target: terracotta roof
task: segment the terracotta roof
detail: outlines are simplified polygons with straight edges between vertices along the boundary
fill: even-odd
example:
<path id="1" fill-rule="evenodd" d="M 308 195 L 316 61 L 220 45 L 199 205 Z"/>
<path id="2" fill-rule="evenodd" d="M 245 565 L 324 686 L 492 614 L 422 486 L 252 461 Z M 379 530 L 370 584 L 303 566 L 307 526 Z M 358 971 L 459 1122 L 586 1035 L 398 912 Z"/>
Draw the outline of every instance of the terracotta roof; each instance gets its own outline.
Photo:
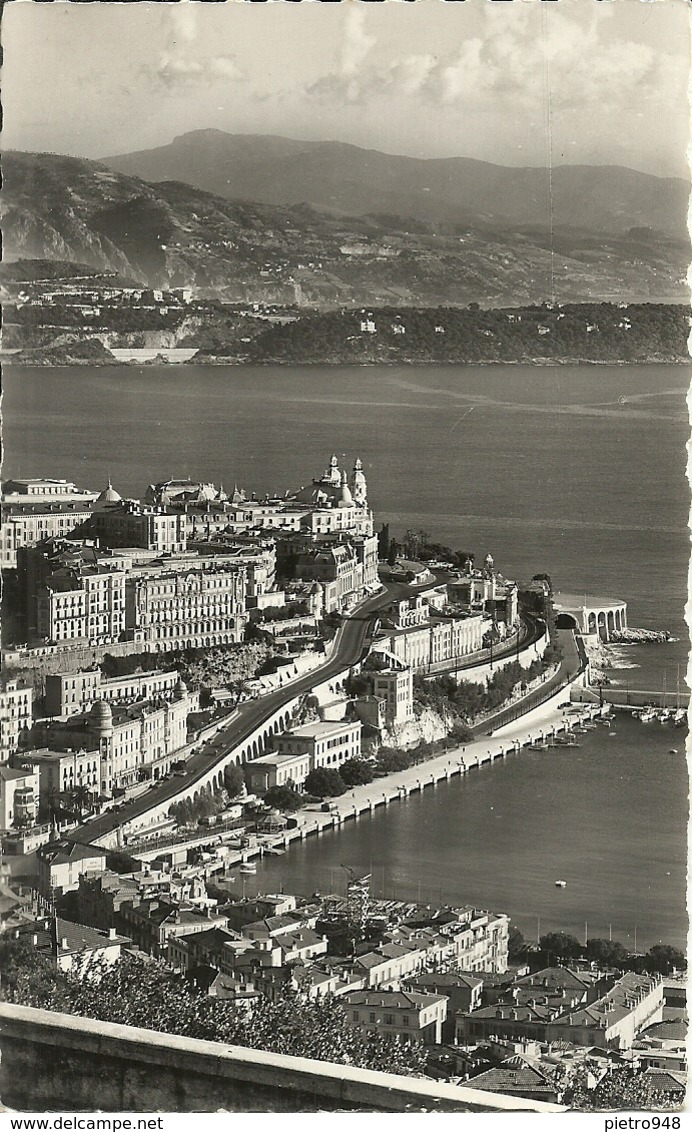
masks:
<path id="1" fill-rule="evenodd" d="M 645 1076 L 652 1081 L 653 1087 L 660 1091 L 679 1093 L 686 1093 L 686 1074 L 652 1068 L 645 1071 Z"/>
<path id="2" fill-rule="evenodd" d="M 54 947 L 59 954 L 76 953 L 99 950 L 106 946 L 112 946 L 131 942 L 129 938 L 124 936 L 117 936 L 111 937 L 108 932 L 103 932 L 89 926 L 74 923 L 60 918 L 56 918 L 53 929 L 54 935 Z"/>
<path id="3" fill-rule="evenodd" d="M 680 1041 L 684 1042 L 687 1038 L 688 1028 L 687 1022 L 682 1018 L 665 1020 L 650 1026 L 640 1034 L 640 1038 L 653 1038 L 668 1041 Z"/>
<path id="4" fill-rule="evenodd" d="M 517 1092 L 522 1093 L 529 1092 L 555 1096 L 555 1088 L 542 1073 L 519 1058 L 513 1058 L 498 1066 L 469 1079 L 467 1083 L 468 1087 L 492 1092 L 513 1094 Z"/>

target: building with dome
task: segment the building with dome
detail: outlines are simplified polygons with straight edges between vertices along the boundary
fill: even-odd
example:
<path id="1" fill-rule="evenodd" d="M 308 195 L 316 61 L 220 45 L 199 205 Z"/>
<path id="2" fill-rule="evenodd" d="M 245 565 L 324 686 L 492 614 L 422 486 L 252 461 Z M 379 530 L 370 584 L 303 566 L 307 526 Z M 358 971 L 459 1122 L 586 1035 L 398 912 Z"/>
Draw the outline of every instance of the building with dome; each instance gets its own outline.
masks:
<path id="1" fill-rule="evenodd" d="M 223 502 L 227 500 L 227 495 L 222 490 L 217 490 L 214 484 L 187 480 L 170 479 L 156 484 L 149 485 L 145 493 L 143 501 L 145 505 L 157 507 L 164 507 L 175 504 L 205 504 L 215 502 Z"/>
<path id="2" fill-rule="evenodd" d="M 93 509 L 98 510 L 104 509 L 122 502 L 122 498 L 118 492 L 114 489 L 109 478 L 106 488 L 99 493 L 94 502 Z"/>
<path id="3" fill-rule="evenodd" d="M 124 703 L 110 703 L 98 698 L 89 709 L 63 719 L 40 720 L 35 723 L 32 733 L 32 740 L 49 751 L 37 761 L 47 782 L 55 777 L 54 767 L 58 766 L 62 790 L 71 764 L 63 754 L 80 755 L 79 766 L 88 768 L 90 788 L 98 766 L 98 792 L 106 798 L 143 780 L 156 780 L 170 771 L 172 763 L 187 743 L 187 717 L 199 708 L 199 694 L 188 690 L 176 673 L 176 683 L 165 698 Z M 35 752 L 28 752 L 27 761 L 32 762 Z"/>

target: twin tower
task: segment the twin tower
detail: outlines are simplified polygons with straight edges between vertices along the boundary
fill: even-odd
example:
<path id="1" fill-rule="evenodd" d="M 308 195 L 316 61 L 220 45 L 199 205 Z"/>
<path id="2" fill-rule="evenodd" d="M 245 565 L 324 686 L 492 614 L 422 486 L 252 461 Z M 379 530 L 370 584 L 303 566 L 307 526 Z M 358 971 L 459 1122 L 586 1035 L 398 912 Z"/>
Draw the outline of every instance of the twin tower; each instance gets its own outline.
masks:
<path id="1" fill-rule="evenodd" d="M 367 506 L 367 483 L 360 458 L 356 458 L 350 482 L 346 469 L 339 471 L 337 455 L 332 455 L 329 466 L 325 471 L 321 483 L 328 483 L 335 488 L 341 487 L 341 495 L 344 502 L 352 502 L 362 506 Z"/>

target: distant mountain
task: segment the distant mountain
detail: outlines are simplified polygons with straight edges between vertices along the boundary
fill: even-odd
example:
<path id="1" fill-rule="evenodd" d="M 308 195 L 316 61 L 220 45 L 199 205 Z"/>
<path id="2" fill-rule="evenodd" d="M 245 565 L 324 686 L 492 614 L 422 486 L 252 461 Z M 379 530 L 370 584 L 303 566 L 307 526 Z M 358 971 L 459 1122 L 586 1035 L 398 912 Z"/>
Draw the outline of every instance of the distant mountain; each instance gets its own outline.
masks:
<path id="1" fill-rule="evenodd" d="M 415 218 L 427 222 L 503 229 L 530 226 L 577 228 L 595 233 L 625 234 L 632 227 L 651 228 L 685 239 L 689 187 L 683 179 L 663 179 L 619 166 L 555 166 L 551 172 L 543 168 L 512 168 L 466 158 L 423 159 L 387 154 L 337 142 L 310 142 L 265 135 L 233 135 L 212 128 L 183 134 L 164 147 L 104 158 L 103 163 L 116 171 L 152 182 L 178 180 L 229 199 L 241 198 L 284 206 L 307 202 L 317 207 L 360 216 L 375 212 Z"/>
<path id="2" fill-rule="evenodd" d="M 193 286 L 199 295 L 231 301 L 296 302 L 303 306 L 370 305 L 505 305 L 539 301 L 552 296 L 565 301 L 592 299 L 685 299 L 684 278 L 689 257 L 687 241 L 652 230 L 641 207 L 626 233 L 605 235 L 565 227 L 548 232 L 542 224 L 502 228 L 397 215 L 390 200 L 372 190 L 366 216 L 347 215 L 304 202 L 290 206 L 225 198 L 178 181 L 151 183 L 88 160 L 49 154 L 6 152 L 3 157 L 2 211 L 5 260 L 34 259 L 82 264 L 155 286 Z M 271 140 L 279 155 L 302 143 Z"/>

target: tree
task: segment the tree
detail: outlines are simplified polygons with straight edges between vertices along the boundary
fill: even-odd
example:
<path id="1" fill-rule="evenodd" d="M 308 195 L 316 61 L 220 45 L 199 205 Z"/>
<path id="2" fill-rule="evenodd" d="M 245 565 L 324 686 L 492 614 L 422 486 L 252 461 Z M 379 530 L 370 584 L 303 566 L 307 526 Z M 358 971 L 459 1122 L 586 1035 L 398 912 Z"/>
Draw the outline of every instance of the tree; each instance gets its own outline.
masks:
<path id="1" fill-rule="evenodd" d="M 398 546 L 396 540 L 392 538 L 389 545 L 389 549 L 387 557 L 387 563 L 390 567 L 394 567 L 396 565 Z"/>
<path id="2" fill-rule="evenodd" d="M 386 559 L 390 545 L 390 528 L 388 523 L 383 523 L 381 529 L 378 534 L 378 556 L 380 560 Z"/>
<path id="3" fill-rule="evenodd" d="M 15 939 L 0 936 L 0 999 L 40 1008 L 62 1010 L 64 1002 L 62 992 L 64 977 L 53 964 L 50 947 L 39 948 L 34 945 L 29 935 Z"/>
<path id="4" fill-rule="evenodd" d="M 306 792 L 320 798 L 341 796 L 346 790 L 346 785 L 338 770 L 325 767 L 317 767 L 309 773 L 305 781 L 305 788 Z"/>
<path id="5" fill-rule="evenodd" d="M 673 970 L 681 970 L 686 969 L 687 965 L 686 959 L 683 953 L 670 945 L 656 944 L 648 952 L 644 960 L 644 969 L 652 973 L 657 973 L 668 976 Z"/>
<path id="6" fill-rule="evenodd" d="M 61 795 L 59 790 L 54 786 L 45 786 L 40 793 L 40 810 L 41 814 L 47 816 L 49 820 L 54 820 L 61 810 Z"/>
<path id="7" fill-rule="evenodd" d="M 612 941 L 594 937 L 587 940 L 584 952 L 588 959 L 603 967 L 622 967 L 630 954 L 619 941 Z"/>
<path id="8" fill-rule="evenodd" d="M 576 1110 L 585 1111 L 621 1110 L 647 1112 L 678 1107 L 683 1097 L 657 1088 L 653 1078 L 644 1073 L 634 1071 L 628 1066 L 612 1068 L 594 1087 L 589 1087 L 588 1072 L 582 1068 L 578 1070 L 567 1080 L 562 1097 L 563 1103 Z"/>
<path id="9" fill-rule="evenodd" d="M 84 785 L 80 784 L 71 792 L 71 801 L 81 816 L 86 808 L 89 806 L 93 797 L 93 793 Z"/>
<path id="10" fill-rule="evenodd" d="M 367 1033 L 348 1024 L 346 1013 L 339 1000 L 327 994 L 316 1001 L 289 987 L 277 993 L 274 999 L 258 998 L 250 1014 L 232 1001 L 205 996 L 161 963 L 125 955 L 111 967 L 100 967 L 98 981 L 65 975 L 36 962 L 37 956 L 19 941 L 0 941 L 0 965 L 3 971 L 0 996 L 6 1001 L 50 1009 L 126 1025 L 207 1040 L 401 1074 L 423 1073 L 426 1058 L 421 1048 L 387 1036 Z M 9 966 L 12 978 L 5 977 Z"/>
<path id="11" fill-rule="evenodd" d="M 304 803 L 304 799 L 294 788 L 287 786 L 274 786 L 268 790 L 264 796 L 264 802 L 268 805 L 279 810 L 290 812 L 294 812 L 300 809 Z"/>
<path id="12" fill-rule="evenodd" d="M 552 932 L 540 937 L 540 950 L 546 953 L 551 961 L 562 960 L 579 957 L 582 952 L 582 947 L 577 938 L 564 932 Z"/>
<path id="13" fill-rule="evenodd" d="M 410 755 L 404 751 L 400 751 L 387 748 L 381 748 L 377 758 L 377 768 L 385 773 L 390 773 L 406 769 L 411 766 L 412 760 Z"/>
<path id="14" fill-rule="evenodd" d="M 372 781 L 374 776 L 372 768 L 366 760 L 357 758 L 353 758 L 348 760 L 340 767 L 339 772 L 344 783 L 348 786 L 364 785 Z"/>
<path id="15" fill-rule="evenodd" d="M 242 794 L 245 789 L 245 781 L 242 768 L 236 764 L 228 764 L 224 770 L 224 786 L 230 797 L 234 798 Z"/>
<path id="16" fill-rule="evenodd" d="M 508 933 L 508 954 L 510 959 L 515 959 L 520 958 L 526 954 L 527 948 L 527 943 L 522 933 L 515 925 L 510 925 Z"/>
<path id="17" fill-rule="evenodd" d="M 194 819 L 194 814 L 192 801 L 187 798 L 171 805 L 169 809 L 169 815 L 181 826 L 190 825 Z"/>

